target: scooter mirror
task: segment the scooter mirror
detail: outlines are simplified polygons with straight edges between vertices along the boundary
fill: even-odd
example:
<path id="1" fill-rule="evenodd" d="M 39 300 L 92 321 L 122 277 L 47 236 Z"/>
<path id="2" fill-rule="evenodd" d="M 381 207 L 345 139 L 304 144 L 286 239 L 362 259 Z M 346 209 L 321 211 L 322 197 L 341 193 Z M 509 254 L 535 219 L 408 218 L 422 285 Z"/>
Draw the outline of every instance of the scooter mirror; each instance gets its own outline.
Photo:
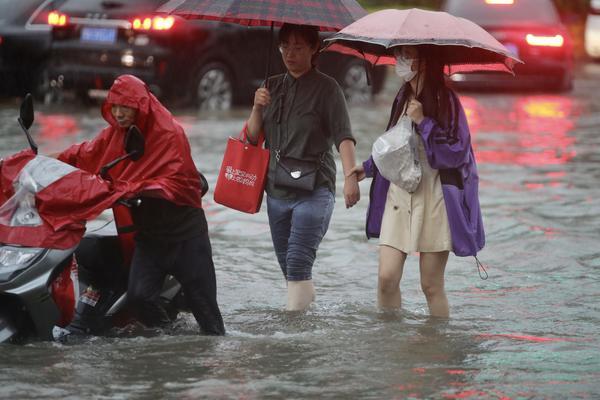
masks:
<path id="1" fill-rule="evenodd" d="M 136 161 L 140 159 L 143 155 L 145 150 L 145 141 L 144 137 L 138 128 L 134 124 L 128 130 L 125 142 L 125 149 L 126 153 L 130 155 L 131 160 Z"/>
<path id="2" fill-rule="evenodd" d="M 145 148 L 145 140 L 141 132 L 136 126 L 132 125 L 128 130 L 125 140 L 125 150 L 126 154 L 108 163 L 101 167 L 99 174 L 102 178 L 108 178 L 107 172 L 120 162 L 128 158 L 133 161 L 137 161 L 143 156 Z"/>
<path id="3" fill-rule="evenodd" d="M 26 136 L 28 141 L 31 148 L 36 155 L 38 152 L 38 147 L 37 145 L 31 136 L 28 130 L 32 126 L 34 119 L 33 102 L 33 98 L 31 94 L 27 94 L 24 100 L 21 105 L 20 110 L 20 115 L 18 121 Z"/>
<path id="4" fill-rule="evenodd" d="M 33 99 L 31 94 L 27 94 L 24 100 L 21 105 L 20 110 L 20 115 L 19 119 L 22 124 L 24 128 L 28 130 L 32 125 L 34 120 Z"/>

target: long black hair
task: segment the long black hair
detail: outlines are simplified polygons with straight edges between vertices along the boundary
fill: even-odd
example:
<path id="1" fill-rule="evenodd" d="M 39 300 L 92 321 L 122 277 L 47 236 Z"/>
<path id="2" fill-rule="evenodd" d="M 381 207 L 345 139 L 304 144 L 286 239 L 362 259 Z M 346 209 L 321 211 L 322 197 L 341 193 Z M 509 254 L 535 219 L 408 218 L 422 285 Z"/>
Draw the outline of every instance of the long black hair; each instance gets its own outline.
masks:
<path id="1" fill-rule="evenodd" d="M 422 45 L 417 47 L 419 60 L 425 63 L 425 77 L 422 88 L 417 98 L 423 105 L 423 114 L 436 120 L 439 124 L 446 128 L 454 127 L 452 134 L 456 132 L 457 124 L 454 120 L 455 116 L 450 101 L 451 92 L 446 84 L 444 72 L 445 65 L 442 60 L 443 56 L 442 51 L 439 47 Z M 399 104 L 399 110 L 404 110 L 410 94 L 412 94 L 412 86 L 407 82 L 404 88 L 404 94 Z"/>

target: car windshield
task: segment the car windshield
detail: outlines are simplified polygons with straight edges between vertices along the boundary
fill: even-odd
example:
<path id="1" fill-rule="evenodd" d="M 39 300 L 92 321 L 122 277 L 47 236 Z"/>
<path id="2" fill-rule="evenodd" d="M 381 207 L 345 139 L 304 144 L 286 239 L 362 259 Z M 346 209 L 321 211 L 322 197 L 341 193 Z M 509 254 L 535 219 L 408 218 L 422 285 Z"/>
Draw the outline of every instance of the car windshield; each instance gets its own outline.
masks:
<path id="1" fill-rule="evenodd" d="M 60 8 L 61 12 L 71 15 L 85 15 L 91 12 L 99 12 L 123 15 L 128 14 L 140 14 L 153 12 L 163 4 L 166 3 L 166 0 L 69 0 Z"/>
<path id="2" fill-rule="evenodd" d="M 445 10 L 451 14 L 468 19 L 480 25 L 488 26 L 501 25 L 522 25 L 530 23 L 554 25 L 560 23 L 559 17 L 552 3 L 552 0 L 516 0 L 506 2 L 502 2 L 491 0 L 477 0 L 473 1 L 459 0 L 446 0 Z"/>

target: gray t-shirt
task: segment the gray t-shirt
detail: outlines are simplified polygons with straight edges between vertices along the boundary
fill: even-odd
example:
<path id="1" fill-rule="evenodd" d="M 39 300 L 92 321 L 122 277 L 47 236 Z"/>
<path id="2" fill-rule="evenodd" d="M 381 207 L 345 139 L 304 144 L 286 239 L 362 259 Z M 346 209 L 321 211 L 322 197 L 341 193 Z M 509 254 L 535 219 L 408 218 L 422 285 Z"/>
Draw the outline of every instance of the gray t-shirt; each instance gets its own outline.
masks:
<path id="1" fill-rule="evenodd" d="M 348 139 L 355 142 L 351 132 L 351 127 L 345 99 L 342 90 L 335 80 L 313 68 L 297 79 L 287 73 L 269 78 L 269 90 L 272 102 L 264 109 L 263 122 L 266 144 L 270 151 L 270 158 L 266 190 L 269 196 L 282 199 L 294 199 L 297 193 L 273 185 L 277 161 L 276 154 L 279 149 L 281 155 L 306 160 L 317 160 L 323 155 L 323 162 L 317 174 L 317 187 L 324 186 L 335 194 L 336 168 L 332 150 L 334 143 L 339 152 L 340 142 Z"/>

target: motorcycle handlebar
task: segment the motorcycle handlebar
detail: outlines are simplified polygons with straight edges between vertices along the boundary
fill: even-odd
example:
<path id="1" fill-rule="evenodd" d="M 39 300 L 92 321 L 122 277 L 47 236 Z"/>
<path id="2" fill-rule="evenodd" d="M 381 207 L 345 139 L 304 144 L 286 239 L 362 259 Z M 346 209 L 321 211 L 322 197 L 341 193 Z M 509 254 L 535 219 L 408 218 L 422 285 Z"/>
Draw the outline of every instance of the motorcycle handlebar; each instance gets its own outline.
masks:
<path id="1" fill-rule="evenodd" d="M 129 208 L 139 207 L 141 205 L 142 201 L 140 198 L 133 198 L 129 199 L 121 199 L 117 201 L 118 204 L 123 205 Z"/>

